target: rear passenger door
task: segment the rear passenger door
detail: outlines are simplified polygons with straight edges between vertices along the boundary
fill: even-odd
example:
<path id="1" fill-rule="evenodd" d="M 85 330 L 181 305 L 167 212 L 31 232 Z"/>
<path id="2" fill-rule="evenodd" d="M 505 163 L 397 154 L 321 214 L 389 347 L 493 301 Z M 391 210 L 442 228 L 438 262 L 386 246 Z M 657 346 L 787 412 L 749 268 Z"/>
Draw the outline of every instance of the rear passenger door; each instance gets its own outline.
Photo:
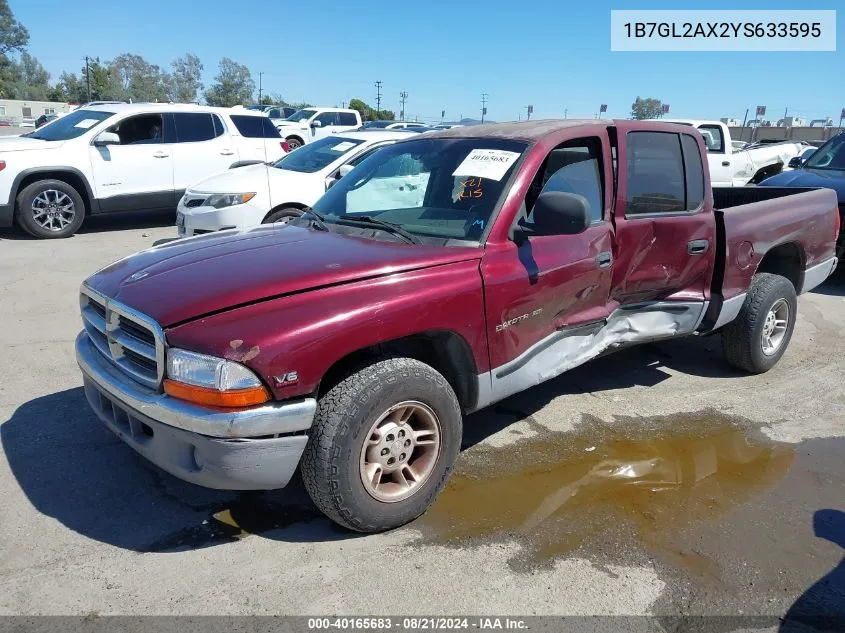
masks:
<path id="1" fill-rule="evenodd" d="M 217 114 L 206 112 L 175 112 L 171 115 L 175 131 L 176 142 L 173 146 L 174 156 L 174 185 L 178 195 L 195 183 L 215 173 L 225 170 L 240 159 L 233 140 L 225 131 L 222 121 Z"/>
<path id="2" fill-rule="evenodd" d="M 230 117 L 235 129 L 229 131 L 238 150 L 239 161 L 274 162 L 285 154 L 282 145 L 283 140 L 269 117 L 250 115 L 231 115 Z"/>
<path id="3" fill-rule="evenodd" d="M 699 141 L 692 134 L 654 130 L 653 125 L 619 122 L 618 127 L 618 155 L 624 159 L 617 168 L 618 180 L 615 213 L 616 237 L 615 261 L 611 297 L 623 305 L 664 299 L 696 302 L 708 299 L 715 245 L 715 219 L 712 209 L 712 193 L 706 185 Z"/>

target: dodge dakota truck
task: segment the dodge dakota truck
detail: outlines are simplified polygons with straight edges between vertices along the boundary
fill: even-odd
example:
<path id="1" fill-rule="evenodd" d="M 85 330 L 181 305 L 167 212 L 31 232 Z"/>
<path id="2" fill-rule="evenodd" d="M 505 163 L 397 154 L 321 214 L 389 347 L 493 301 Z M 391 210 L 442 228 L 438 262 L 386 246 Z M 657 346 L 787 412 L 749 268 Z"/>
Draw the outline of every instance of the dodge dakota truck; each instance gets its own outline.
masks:
<path id="1" fill-rule="evenodd" d="M 655 122 L 564 120 L 498 124 L 452 129 L 397 142 L 376 152 L 331 186 L 307 213 L 289 223 L 192 237 L 139 252 L 96 272 L 81 285 L 80 303 L 84 327 L 75 344 L 89 405 L 110 429 L 150 462 L 184 480 L 215 489 L 262 490 L 284 488 L 298 467 L 315 505 L 334 521 L 356 531 L 375 532 L 403 525 L 425 512 L 447 480 L 461 446 L 463 416 L 556 376 L 599 355 L 628 345 L 719 332 L 728 362 L 750 373 L 770 370 L 786 351 L 797 317 L 797 296 L 820 284 L 836 266 L 834 246 L 839 227 L 836 193 L 827 189 L 711 188 L 704 139 L 694 127 Z"/>

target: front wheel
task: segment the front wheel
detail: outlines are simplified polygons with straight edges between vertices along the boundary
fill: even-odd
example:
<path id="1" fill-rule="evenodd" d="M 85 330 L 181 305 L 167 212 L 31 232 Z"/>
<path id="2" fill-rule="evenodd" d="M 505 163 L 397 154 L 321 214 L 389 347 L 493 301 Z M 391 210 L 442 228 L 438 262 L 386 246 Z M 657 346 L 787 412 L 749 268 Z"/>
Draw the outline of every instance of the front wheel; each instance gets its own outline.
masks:
<path id="1" fill-rule="evenodd" d="M 420 516 L 432 503 L 447 481 L 460 449 L 462 430 L 461 410 L 453 390 L 444 377 L 430 366 L 410 358 L 392 358 L 367 365 L 339 382 L 320 398 L 317 415 L 300 467 L 306 489 L 317 507 L 332 520 L 345 527 L 362 532 L 378 532 L 401 526 Z"/>
<path id="2" fill-rule="evenodd" d="M 287 224 L 293 219 L 299 217 L 304 213 L 300 210 L 292 207 L 286 207 L 272 212 L 265 219 L 263 223 L 266 224 L 272 224 L 276 223 L 281 224 Z"/>
<path id="3" fill-rule="evenodd" d="M 303 145 L 303 142 L 299 139 L 295 137 L 285 139 L 288 145 L 290 151 L 297 149 Z"/>
<path id="4" fill-rule="evenodd" d="M 795 289 L 790 281 L 781 276 L 767 273 L 761 273 L 754 276 L 743 306 L 736 319 L 727 325 L 722 332 L 722 341 L 724 354 L 729 363 L 740 369 L 757 374 L 767 372 L 778 362 L 785 352 L 791 339 L 797 314 L 797 299 Z"/>
<path id="5" fill-rule="evenodd" d="M 61 180 L 43 180 L 32 183 L 23 189 L 17 199 L 17 219 L 19 226 L 32 236 L 44 239 L 64 238 L 73 235 L 81 227 L 85 214 L 85 206 L 82 198 L 75 188 Z"/>

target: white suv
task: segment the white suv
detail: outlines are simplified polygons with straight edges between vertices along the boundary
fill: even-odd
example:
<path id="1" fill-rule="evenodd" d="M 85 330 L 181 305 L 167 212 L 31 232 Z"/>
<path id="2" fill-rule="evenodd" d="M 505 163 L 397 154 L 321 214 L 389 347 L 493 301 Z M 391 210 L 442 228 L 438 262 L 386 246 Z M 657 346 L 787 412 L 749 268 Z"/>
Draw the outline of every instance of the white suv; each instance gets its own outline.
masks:
<path id="1" fill-rule="evenodd" d="M 186 188 L 204 177 L 231 167 L 277 160 L 286 153 L 284 142 L 267 116 L 248 111 L 175 104 L 109 104 L 81 108 L 23 136 L 0 138 L 0 227 L 12 226 L 14 219 L 27 232 L 38 238 L 60 238 L 70 236 L 79 229 L 86 215 L 133 210 L 173 210 Z"/>
<path id="2" fill-rule="evenodd" d="M 323 108 L 307 108 L 298 111 L 286 119 L 273 119 L 273 123 L 292 150 L 316 139 L 340 132 L 357 130 L 362 124 L 360 113 L 353 109 Z"/>

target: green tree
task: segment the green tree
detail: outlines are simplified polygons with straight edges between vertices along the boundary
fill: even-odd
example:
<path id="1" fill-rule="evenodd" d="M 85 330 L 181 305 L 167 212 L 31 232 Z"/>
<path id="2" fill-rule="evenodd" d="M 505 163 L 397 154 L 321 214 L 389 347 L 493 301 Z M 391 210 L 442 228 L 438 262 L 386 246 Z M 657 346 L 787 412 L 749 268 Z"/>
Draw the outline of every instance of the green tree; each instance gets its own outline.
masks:
<path id="1" fill-rule="evenodd" d="M 40 100 L 47 100 L 50 91 L 50 87 L 49 83 L 50 75 L 44 68 L 38 60 L 25 51 L 22 53 L 20 62 L 17 64 L 20 77 L 18 87 L 16 91 L 17 94 L 16 99 Z"/>
<path id="2" fill-rule="evenodd" d="M 659 99 L 651 98 L 642 99 L 638 96 L 632 106 L 631 118 L 637 120 L 662 118 L 663 114 L 661 101 Z"/>
<path id="3" fill-rule="evenodd" d="M 208 104 L 213 106 L 230 107 L 251 102 L 255 87 L 250 71 L 247 67 L 225 57 L 220 61 L 218 74 L 215 78 L 215 83 L 205 91 L 204 95 Z"/>
<path id="4" fill-rule="evenodd" d="M 16 20 L 10 8 L 7 0 L 0 0 L 0 55 L 4 56 L 11 52 L 18 51 L 22 51 L 29 41 L 29 34 L 26 28 Z"/>
<path id="5" fill-rule="evenodd" d="M 85 91 L 85 96 L 83 100 L 87 102 L 87 83 L 90 75 L 90 94 L 91 100 L 124 100 L 124 91 L 121 84 L 121 79 L 116 70 L 109 65 L 101 63 L 98 57 L 89 62 L 87 76 L 84 68 L 81 80 L 82 86 Z"/>
<path id="6" fill-rule="evenodd" d="M 204 87 L 201 81 L 201 77 L 204 66 L 198 57 L 190 53 L 173 61 L 171 65 L 172 71 L 169 89 L 170 100 L 181 103 L 191 103 L 198 101 L 198 94 Z"/>
<path id="7" fill-rule="evenodd" d="M 359 99 L 355 98 L 349 102 L 349 108 L 358 110 L 361 115 L 362 120 L 366 121 L 377 120 L 395 120 L 395 112 L 388 110 L 384 110 L 378 111 Z"/>
<path id="8" fill-rule="evenodd" d="M 160 102 L 168 100 L 169 75 L 161 70 L 159 66 L 151 64 L 139 55 L 125 53 L 112 60 L 109 64 L 109 72 L 118 79 L 123 98 L 135 102 Z"/>
<path id="9" fill-rule="evenodd" d="M 277 103 L 274 99 L 274 98 L 269 95 L 264 94 L 262 97 L 258 102 L 259 105 L 276 105 Z"/>

